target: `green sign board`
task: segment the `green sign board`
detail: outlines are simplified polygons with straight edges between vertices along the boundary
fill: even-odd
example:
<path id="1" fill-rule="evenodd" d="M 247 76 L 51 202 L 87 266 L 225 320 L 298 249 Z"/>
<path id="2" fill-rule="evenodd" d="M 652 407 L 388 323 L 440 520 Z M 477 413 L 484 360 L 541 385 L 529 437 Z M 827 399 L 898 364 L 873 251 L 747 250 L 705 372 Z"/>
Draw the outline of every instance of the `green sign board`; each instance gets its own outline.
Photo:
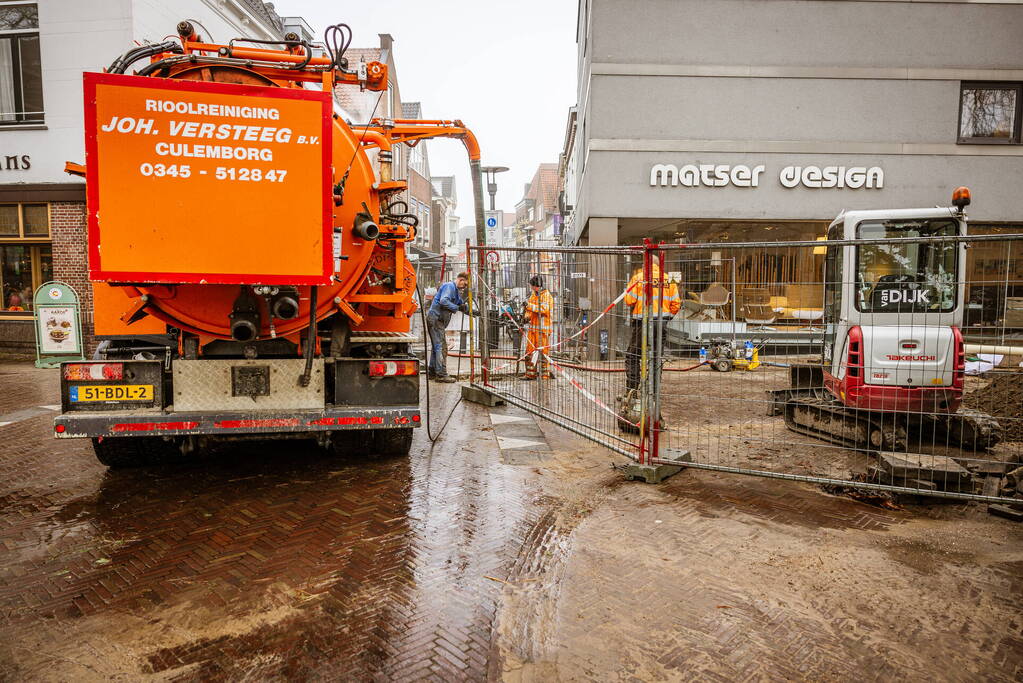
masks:
<path id="1" fill-rule="evenodd" d="M 33 299 L 34 307 L 37 354 L 36 367 L 56 368 L 63 361 L 84 360 L 84 341 L 82 337 L 79 299 L 73 287 L 61 282 L 52 281 L 43 284 L 36 291 Z"/>

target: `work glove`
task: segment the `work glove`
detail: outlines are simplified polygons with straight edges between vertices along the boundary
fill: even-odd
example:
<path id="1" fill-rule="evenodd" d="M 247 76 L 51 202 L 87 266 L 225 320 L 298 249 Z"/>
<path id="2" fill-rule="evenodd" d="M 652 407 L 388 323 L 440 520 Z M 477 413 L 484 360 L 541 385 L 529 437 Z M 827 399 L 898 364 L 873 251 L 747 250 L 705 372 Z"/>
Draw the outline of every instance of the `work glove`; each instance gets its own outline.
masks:
<path id="1" fill-rule="evenodd" d="M 463 303 L 459 305 L 458 310 L 464 314 L 468 314 L 468 307 L 467 303 Z"/>

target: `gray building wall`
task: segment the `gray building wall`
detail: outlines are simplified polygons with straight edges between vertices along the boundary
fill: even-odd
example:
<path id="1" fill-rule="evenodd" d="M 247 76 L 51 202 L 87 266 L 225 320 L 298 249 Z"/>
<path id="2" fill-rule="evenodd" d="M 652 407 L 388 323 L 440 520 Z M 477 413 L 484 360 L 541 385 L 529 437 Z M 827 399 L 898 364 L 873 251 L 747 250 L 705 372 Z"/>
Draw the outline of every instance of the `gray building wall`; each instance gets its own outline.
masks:
<path id="1" fill-rule="evenodd" d="M 1017 189 L 1023 170 L 1023 145 L 956 144 L 961 81 L 1023 81 L 1023 4 L 1016 2 L 902 2 L 893 0 L 579 0 L 579 142 L 575 149 L 579 193 L 574 224 L 585 240 L 590 218 L 688 218 L 829 220 L 842 209 L 926 206 L 948 202 L 953 187 L 967 184 L 974 191 L 973 219 L 987 221 L 1023 221 L 1023 202 Z M 650 168 L 658 163 L 766 166 L 758 188 L 650 186 Z M 789 166 L 881 167 L 885 185 L 879 189 L 784 187 L 777 178 L 782 168 Z"/>

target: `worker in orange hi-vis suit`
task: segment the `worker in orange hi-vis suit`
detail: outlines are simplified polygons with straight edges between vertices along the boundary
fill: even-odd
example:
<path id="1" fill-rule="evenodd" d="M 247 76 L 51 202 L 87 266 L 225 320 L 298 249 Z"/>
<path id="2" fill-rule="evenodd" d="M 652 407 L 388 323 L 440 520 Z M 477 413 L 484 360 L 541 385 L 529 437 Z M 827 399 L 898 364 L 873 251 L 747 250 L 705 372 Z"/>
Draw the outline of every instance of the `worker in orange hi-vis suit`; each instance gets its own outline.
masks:
<path id="1" fill-rule="evenodd" d="M 537 378 L 537 365 L 540 364 L 540 372 L 543 379 L 552 379 L 547 356 L 549 352 L 549 341 L 552 328 L 553 296 L 544 286 L 543 278 L 537 274 L 530 278 L 529 283 L 533 292 L 525 304 L 525 314 L 527 338 L 524 379 L 533 380 Z"/>
<path id="2" fill-rule="evenodd" d="M 626 389 L 630 390 L 639 388 L 641 373 L 641 349 L 646 292 L 643 268 L 637 268 L 627 286 L 627 292 L 623 301 L 629 309 L 631 319 L 629 344 L 626 353 Z M 651 268 L 651 306 L 650 317 L 655 320 L 659 318 L 663 324 L 653 326 L 653 333 L 663 335 L 664 324 L 681 310 L 681 299 L 678 288 L 674 281 L 666 281 L 655 262 Z M 660 366 L 651 368 L 653 374 L 652 384 L 657 385 L 660 374 Z M 656 339 L 650 338 L 647 345 L 652 348 L 659 343 Z"/>

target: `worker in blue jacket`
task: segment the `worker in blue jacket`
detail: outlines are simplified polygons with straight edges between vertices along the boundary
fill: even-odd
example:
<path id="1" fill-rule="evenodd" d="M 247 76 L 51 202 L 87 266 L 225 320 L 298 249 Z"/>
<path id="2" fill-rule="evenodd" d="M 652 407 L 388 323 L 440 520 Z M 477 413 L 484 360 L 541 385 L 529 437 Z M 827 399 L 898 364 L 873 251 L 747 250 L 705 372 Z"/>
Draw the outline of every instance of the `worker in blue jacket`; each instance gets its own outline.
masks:
<path id="1" fill-rule="evenodd" d="M 452 314 L 457 311 L 467 313 L 467 305 L 463 297 L 468 283 L 468 274 L 464 272 L 458 274 L 454 282 L 444 283 L 436 293 L 427 315 L 427 324 L 432 346 L 432 351 L 428 366 L 429 376 L 439 382 L 451 383 L 456 380 L 448 375 L 446 366 L 447 354 L 447 347 L 445 332 L 450 322 Z"/>

